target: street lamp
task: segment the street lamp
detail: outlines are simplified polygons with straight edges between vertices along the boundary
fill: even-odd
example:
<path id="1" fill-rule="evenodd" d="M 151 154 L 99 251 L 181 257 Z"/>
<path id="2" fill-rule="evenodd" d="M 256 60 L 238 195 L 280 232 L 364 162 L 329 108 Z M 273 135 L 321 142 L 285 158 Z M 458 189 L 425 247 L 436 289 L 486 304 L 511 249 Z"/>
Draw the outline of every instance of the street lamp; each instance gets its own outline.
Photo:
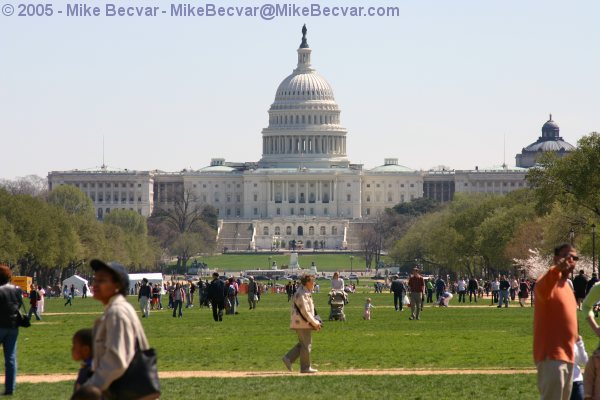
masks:
<path id="1" fill-rule="evenodd" d="M 351 275 L 353 272 L 353 260 L 354 256 L 352 255 L 350 256 L 351 268 Z"/>
<path id="2" fill-rule="evenodd" d="M 594 224 L 591 225 L 592 231 L 592 272 L 594 273 L 596 272 L 595 265 L 595 241 L 596 225 Z"/>

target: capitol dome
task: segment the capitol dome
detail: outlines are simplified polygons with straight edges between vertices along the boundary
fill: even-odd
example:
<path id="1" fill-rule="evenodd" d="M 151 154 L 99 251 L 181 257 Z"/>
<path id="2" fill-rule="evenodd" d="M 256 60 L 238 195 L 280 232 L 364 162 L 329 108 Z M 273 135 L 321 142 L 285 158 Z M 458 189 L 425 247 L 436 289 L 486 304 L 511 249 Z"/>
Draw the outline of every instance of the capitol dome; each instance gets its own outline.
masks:
<path id="1" fill-rule="evenodd" d="M 333 92 L 329 84 L 325 79 L 315 72 L 308 72 L 304 71 L 299 73 L 295 72 L 284 79 L 278 88 L 276 93 L 275 102 L 291 100 L 329 100 L 334 101 Z"/>
<path id="2" fill-rule="evenodd" d="M 263 151 L 259 166 L 265 168 L 327 168 L 338 167 L 347 168 L 349 164 L 346 149 L 346 129 L 340 125 L 340 109 L 335 100 L 332 88 L 327 81 L 311 67 L 311 52 L 306 37 L 306 29 L 304 26 L 301 45 L 297 50 L 298 59 L 297 68 L 279 84 L 275 94 L 275 99 L 269 110 L 269 126 L 263 129 Z"/>

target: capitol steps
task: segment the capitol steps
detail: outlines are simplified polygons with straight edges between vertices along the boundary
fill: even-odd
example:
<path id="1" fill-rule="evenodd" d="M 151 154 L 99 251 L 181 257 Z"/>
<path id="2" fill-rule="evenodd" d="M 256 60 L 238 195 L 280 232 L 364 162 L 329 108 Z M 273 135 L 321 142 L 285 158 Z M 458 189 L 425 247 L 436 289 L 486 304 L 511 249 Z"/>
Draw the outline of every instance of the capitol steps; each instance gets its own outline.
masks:
<path id="1" fill-rule="evenodd" d="M 249 246 L 252 240 L 253 230 L 253 224 L 249 221 L 220 221 L 220 227 L 217 238 L 217 242 L 220 250 L 225 251 L 245 251 L 249 249 Z"/>

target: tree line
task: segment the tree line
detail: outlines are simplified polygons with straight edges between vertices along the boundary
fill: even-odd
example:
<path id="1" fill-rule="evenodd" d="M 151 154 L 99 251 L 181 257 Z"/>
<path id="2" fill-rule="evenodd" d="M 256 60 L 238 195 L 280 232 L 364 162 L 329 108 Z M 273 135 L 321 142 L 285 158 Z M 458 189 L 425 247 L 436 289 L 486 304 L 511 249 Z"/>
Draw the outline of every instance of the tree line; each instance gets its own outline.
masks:
<path id="1" fill-rule="evenodd" d="M 8 264 L 19 275 L 35 276 L 37 282 L 46 285 L 58 284 L 65 278 L 75 273 L 86 275 L 90 272 L 86 264 L 93 258 L 118 261 L 133 271 L 140 270 L 148 271 L 159 270 L 172 258 L 177 258 L 184 267 L 191 256 L 204 251 L 212 251 L 216 232 L 216 214 L 211 208 L 198 206 L 190 196 L 181 196 L 168 208 L 157 208 L 151 218 L 146 218 L 134 211 L 114 209 L 100 221 L 96 219 L 94 206 L 90 198 L 77 188 L 67 185 L 60 186 L 49 192 L 40 178 L 29 177 L 15 181 L 0 181 L 0 229 L 3 237 L 0 241 L 0 263 Z"/>
<path id="2" fill-rule="evenodd" d="M 457 193 L 452 201 L 444 205 L 430 206 L 422 200 L 394 207 L 376 218 L 367 238 L 382 246 L 364 245 L 375 254 L 380 247 L 388 251 L 390 257 L 399 265 L 408 262 L 421 264 L 426 271 L 480 276 L 492 276 L 501 273 L 519 274 L 522 262 L 530 257 L 532 252 L 550 254 L 555 246 L 561 243 L 572 242 L 583 256 L 591 257 L 593 244 L 592 225 L 600 226 L 600 134 L 592 133 L 579 140 L 577 149 L 562 158 L 553 153 L 546 153 L 538 161 L 538 165 L 530 170 L 526 176 L 530 187 L 503 195 Z M 415 205 L 420 206 L 422 212 L 411 212 Z"/>

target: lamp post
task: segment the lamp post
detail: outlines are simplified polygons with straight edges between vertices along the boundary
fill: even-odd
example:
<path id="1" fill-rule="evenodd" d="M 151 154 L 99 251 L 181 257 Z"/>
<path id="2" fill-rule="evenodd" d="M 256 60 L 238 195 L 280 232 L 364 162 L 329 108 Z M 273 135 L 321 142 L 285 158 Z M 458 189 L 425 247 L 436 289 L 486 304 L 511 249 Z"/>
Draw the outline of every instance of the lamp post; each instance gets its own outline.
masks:
<path id="1" fill-rule="evenodd" d="M 592 231 L 592 272 L 594 273 L 596 272 L 595 265 L 595 241 L 596 225 L 594 224 L 591 225 Z"/>
<path id="2" fill-rule="evenodd" d="M 569 238 L 571 246 L 575 245 L 574 244 L 574 242 L 575 232 L 573 228 L 570 228 L 569 233 Z M 575 279 L 574 278 L 574 271 L 571 271 L 571 280 Z"/>
<path id="3" fill-rule="evenodd" d="M 350 256 L 351 270 L 351 275 L 353 272 L 353 260 L 354 256 L 352 255 Z"/>

